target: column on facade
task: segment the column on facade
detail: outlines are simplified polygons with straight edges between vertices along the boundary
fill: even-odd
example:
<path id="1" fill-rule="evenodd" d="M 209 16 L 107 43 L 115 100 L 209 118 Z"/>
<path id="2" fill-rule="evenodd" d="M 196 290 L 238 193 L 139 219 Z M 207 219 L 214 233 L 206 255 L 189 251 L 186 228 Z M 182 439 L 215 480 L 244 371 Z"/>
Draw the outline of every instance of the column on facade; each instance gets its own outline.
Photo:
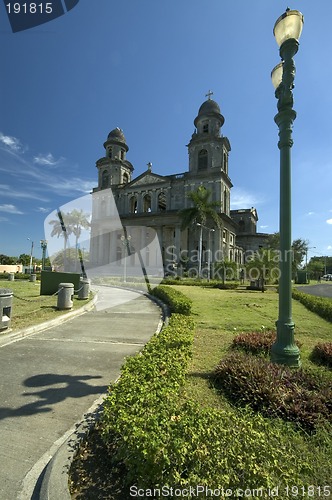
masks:
<path id="1" fill-rule="evenodd" d="M 181 241 L 181 233 L 180 226 L 178 225 L 176 225 L 174 229 L 175 234 L 174 239 L 175 252 L 175 256 L 174 256 L 176 264 L 179 265 L 180 261 Z"/>

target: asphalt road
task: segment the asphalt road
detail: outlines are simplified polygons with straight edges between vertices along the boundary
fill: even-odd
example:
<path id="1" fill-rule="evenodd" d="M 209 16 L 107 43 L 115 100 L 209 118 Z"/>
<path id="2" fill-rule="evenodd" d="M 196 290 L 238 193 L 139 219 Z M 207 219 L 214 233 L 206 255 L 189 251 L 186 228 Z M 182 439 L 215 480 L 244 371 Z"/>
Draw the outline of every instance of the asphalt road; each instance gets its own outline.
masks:
<path id="1" fill-rule="evenodd" d="M 317 283 L 319 284 L 312 285 L 308 285 L 304 287 L 299 287 L 297 288 L 298 290 L 308 294 L 321 297 L 325 297 L 332 298 L 332 284 L 322 283 Z"/>

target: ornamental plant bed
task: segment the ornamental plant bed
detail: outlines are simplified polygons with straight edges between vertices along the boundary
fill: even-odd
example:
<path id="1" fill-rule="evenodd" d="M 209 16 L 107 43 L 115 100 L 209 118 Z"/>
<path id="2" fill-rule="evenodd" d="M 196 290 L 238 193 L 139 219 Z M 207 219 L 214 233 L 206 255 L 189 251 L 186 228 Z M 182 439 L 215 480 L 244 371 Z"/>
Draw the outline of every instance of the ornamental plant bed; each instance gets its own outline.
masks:
<path id="1" fill-rule="evenodd" d="M 276 340 L 276 330 L 265 330 L 263 331 L 256 331 L 252 332 L 242 333 L 236 336 L 233 340 L 232 344 L 232 348 L 236 349 L 240 349 L 246 352 L 254 354 L 262 354 L 267 355 L 270 351 L 272 346 Z M 298 347 L 302 347 L 302 343 L 296 340 L 295 342 Z"/>
<path id="2" fill-rule="evenodd" d="M 303 369 L 293 370 L 286 367 L 274 364 L 262 358 L 241 353 L 232 353 L 221 360 L 214 373 L 214 383 L 216 387 L 223 391 L 232 402 L 240 406 L 249 405 L 253 410 L 258 411 L 268 417 L 279 417 L 284 420 L 293 422 L 307 432 L 312 433 L 323 421 L 332 423 L 332 381 L 322 373 L 308 371 Z"/>
<path id="3" fill-rule="evenodd" d="M 324 365 L 330 368 L 332 368 L 332 342 L 327 342 L 325 343 L 318 343 L 314 348 L 311 355 L 311 360 L 316 363 L 319 364 Z"/>

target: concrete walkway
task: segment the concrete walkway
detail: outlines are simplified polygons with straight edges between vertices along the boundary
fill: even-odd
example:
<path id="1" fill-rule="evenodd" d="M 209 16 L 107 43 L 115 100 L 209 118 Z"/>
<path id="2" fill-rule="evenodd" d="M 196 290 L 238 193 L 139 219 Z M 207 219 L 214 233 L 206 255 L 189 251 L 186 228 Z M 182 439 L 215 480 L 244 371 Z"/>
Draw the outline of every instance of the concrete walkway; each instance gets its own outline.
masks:
<path id="1" fill-rule="evenodd" d="M 161 309 L 146 297 L 135 292 L 105 287 L 98 287 L 98 299 L 95 310 L 84 314 L 65 323 L 23 338 L 8 338 L 2 334 L 0 345 L 0 379 L 1 389 L 0 414 L 0 500 L 30 499 L 38 477 L 46 464 L 66 438 L 71 427 L 82 418 L 100 395 L 104 394 L 109 384 L 117 379 L 125 357 L 138 352 L 156 331 L 161 319 Z"/>

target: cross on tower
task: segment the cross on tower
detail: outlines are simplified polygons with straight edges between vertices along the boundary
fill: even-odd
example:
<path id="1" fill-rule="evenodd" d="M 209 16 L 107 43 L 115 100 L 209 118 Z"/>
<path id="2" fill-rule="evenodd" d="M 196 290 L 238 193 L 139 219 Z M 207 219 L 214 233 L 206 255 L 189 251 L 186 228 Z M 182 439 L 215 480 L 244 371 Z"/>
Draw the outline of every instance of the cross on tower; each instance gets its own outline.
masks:
<path id="1" fill-rule="evenodd" d="M 204 96 L 208 97 L 209 101 L 211 99 L 211 95 L 213 95 L 213 93 L 210 89 L 207 94 Z"/>

